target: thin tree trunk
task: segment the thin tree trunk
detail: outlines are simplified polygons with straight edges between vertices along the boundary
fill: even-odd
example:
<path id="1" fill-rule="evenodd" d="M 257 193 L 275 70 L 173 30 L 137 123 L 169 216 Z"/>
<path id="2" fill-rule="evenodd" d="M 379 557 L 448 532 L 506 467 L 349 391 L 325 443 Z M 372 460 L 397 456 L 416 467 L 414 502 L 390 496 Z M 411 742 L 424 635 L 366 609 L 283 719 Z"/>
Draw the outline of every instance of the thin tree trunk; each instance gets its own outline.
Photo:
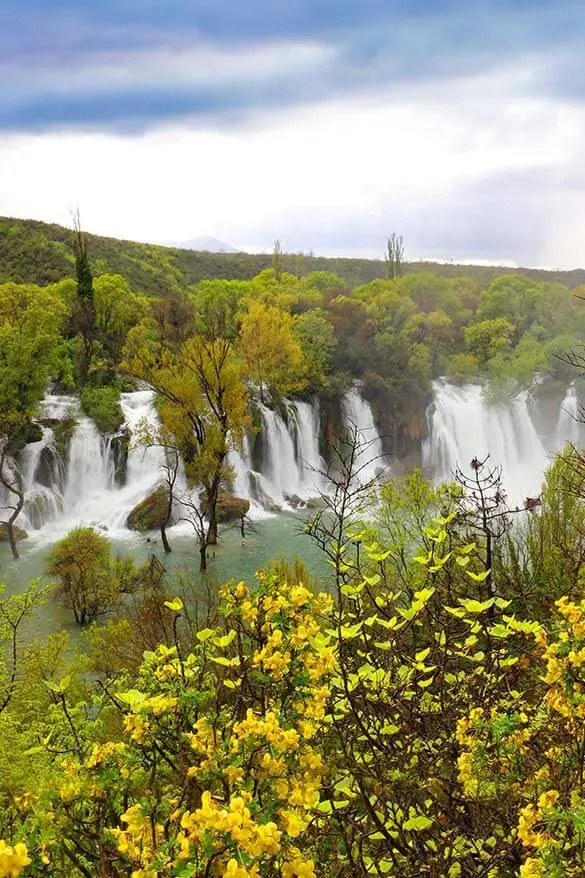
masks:
<path id="1" fill-rule="evenodd" d="M 20 473 L 16 470 L 13 481 L 9 482 L 3 471 L 6 458 L 6 454 L 4 450 L 0 459 L 0 480 L 6 489 L 17 497 L 17 501 L 15 507 L 9 507 L 13 510 L 6 523 L 7 527 L 7 533 L 11 549 L 12 555 L 15 560 L 19 560 L 19 555 L 14 528 L 14 523 L 22 510 L 25 498 Z"/>
<path id="2" fill-rule="evenodd" d="M 166 525 L 161 525 L 160 531 L 162 544 L 165 552 L 170 553 L 172 550 L 166 534 Z"/>

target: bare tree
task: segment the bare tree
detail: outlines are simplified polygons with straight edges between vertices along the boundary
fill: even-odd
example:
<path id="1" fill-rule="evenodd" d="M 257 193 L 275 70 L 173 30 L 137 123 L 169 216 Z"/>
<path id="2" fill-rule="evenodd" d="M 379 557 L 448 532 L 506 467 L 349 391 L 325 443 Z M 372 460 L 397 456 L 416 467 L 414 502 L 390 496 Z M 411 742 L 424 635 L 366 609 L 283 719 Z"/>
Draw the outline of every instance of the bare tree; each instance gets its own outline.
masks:
<path id="1" fill-rule="evenodd" d="M 376 489 L 379 483 L 377 476 L 364 479 L 364 474 L 372 462 L 370 450 L 374 440 L 367 440 L 356 425 L 352 425 L 345 436 L 337 436 L 330 448 L 330 463 L 326 470 L 310 468 L 322 477 L 325 487 L 319 492 L 321 507 L 307 522 L 305 531 L 321 549 L 334 569 L 336 589 L 339 597 L 341 587 L 360 570 L 359 542 L 353 539 L 351 524 L 363 517 L 376 501 Z"/>
<path id="2" fill-rule="evenodd" d="M 283 251 L 280 239 L 276 239 L 274 243 L 272 261 L 273 268 L 276 280 L 280 282 L 282 276 L 283 266 Z"/>
<path id="3" fill-rule="evenodd" d="M 396 278 L 401 276 L 403 272 L 404 250 L 403 239 L 402 235 L 399 236 L 395 233 L 393 233 L 387 240 L 386 252 L 384 257 L 386 265 L 386 277 L 390 279 Z"/>

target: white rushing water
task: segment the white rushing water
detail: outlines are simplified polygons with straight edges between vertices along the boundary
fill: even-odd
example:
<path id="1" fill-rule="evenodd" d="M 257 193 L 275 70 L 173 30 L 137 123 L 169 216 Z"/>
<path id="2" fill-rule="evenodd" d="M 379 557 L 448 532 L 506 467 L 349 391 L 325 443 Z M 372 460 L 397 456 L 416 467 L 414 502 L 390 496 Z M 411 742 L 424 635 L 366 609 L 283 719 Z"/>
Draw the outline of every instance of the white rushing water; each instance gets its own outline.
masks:
<path id="1" fill-rule="evenodd" d="M 142 424 L 156 431 L 157 419 L 151 390 L 121 394 L 126 429 L 132 437 L 123 479 L 116 472 L 117 438 L 104 437 L 89 419 L 81 415 L 77 401 L 71 397 L 47 395 L 41 415 L 44 433 L 39 441 L 27 444 L 19 459 L 27 500 L 17 524 L 41 541 L 52 542 L 78 525 L 97 526 L 118 537 L 129 534 L 124 525 L 132 508 L 152 492 L 163 479 L 164 450 L 158 447 L 146 448 L 138 442 Z M 422 449 L 424 466 L 436 481 L 451 480 L 457 465 L 468 471 L 471 460 L 489 455 L 492 463 L 502 466 L 504 484 L 512 504 L 538 493 L 544 470 L 568 440 L 581 447 L 585 444 L 585 428 L 575 418 L 580 411 L 576 388 L 569 386 L 556 420 L 540 436 L 533 419 L 535 401 L 526 389 L 495 405 L 488 404 L 479 384 L 456 386 L 442 380 L 434 383 L 434 402 L 428 412 L 428 434 Z M 262 431 L 256 436 L 246 435 L 241 452 L 231 451 L 229 458 L 233 474 L 232 493 L 250 500 L 250 518 L 262 518 L 280 509 L 294 509 L 318 495 L 327 486 L 322 474 L 326 467 L 319 450 L 320 414 L 318 402 L 284 400 L 277 410 L 258 403 Z M 385 462 L 381 441 L 370 405 L 363 399 L 357 385 L 342 398 L 343 423 L 365 444 L 358 463 L 361 482 L 385 478 L 390 471 Z M 78 422 L 64 461 L 57 450 L 51 421 L 66 418 L 72 410 Z M 10 501 L 0 492 L 0 507 Z"/>
<path id="2" fill-rule="evenodd" d="M 570 417 L 579 409 L 575 389 L 569 387 L 559 412 L 557 425 L 551 440 L 538 434 L 531 416 L 531 400 L 529 391 L 524 390 L 492 405 L 485 398 L 482 386 L 477 384 L 453 385 L 443 379 L 434 383 L 434 401 L 428 411 L 428 435 L 423 444 L 423 464 L 436 481 L 451 481 L 457 466 L 469 475 L 472 458 L 484 459 L 489 453 L 491 464 L 502 466 L 503 480 L 510 502 L 518 504 L 526 497 L 538 494 L 545 469 L 549 466 L 556 452 L 569 440 L 579 444 L 583 437 L 583 427 Z"/>
<path id="3" fill-rule="evenodd" d="M 362 397 L 357 388 L 353 388 L 344 395 L 342 406 L 344 415 L 344 424 L 351 431 L 355 431 L 360 448 L 358 452 L 357 465 L 359 481 L 365 484 L 376 478 L 383 478 L 384 474 L 388 472 L 388 467 L 385 463 L 381 439 L 373 417 L 371 406 Z"/>
<path id="4" fill-rule="evenodd" d="M 146 447 L 139 440 L 144 428 L 154 434 L 158 423 L 151 390 L 121 394 L 121 404 L 125 419 L 123 431 L 132 436 L 123 478 L 116 478 L 116 453 L 117 437 L 104 437 L 90 419 L 81 414 L 77 400 L 72 397 L 49 395 L 44 400 L 41 416 L 45 423 L 71 416 L 78 421 L 63 461 L 57 451 L 51 426 L 43 427 L 43 437 L 39 442 L 29 443 L 21 454 L 20 465 L 27 501 L 17 524 L 38 540 L 51 542 L 78 526 L 95 526 L 119 537 L 127 533 L 125 522 L 131 510 L 160 484 L 163 478 L 164 450 L 157 446 Z M 245 437 L 241 453 L 231 451 L 229 459 L 233 472 L 233 494 L 251 500 L 251 518 L 262 518 L 278 509 L 293 509 L 319 494 L 322 481 L 319 471 L 325 468 L 319 449 L 319 403 L 284 400 L 282 412 L 259 405 L 262 422 L 262 461 L 256 471 L 252 463 L 252 441 L 250 435 Z M 176 487 L 179 493 L 187 491 L 181 474 Z M 190 495 L 196 499 L 198 491 Z"/>
<path id="5" fill-rule="evenodd" d="M 294 508 L 319 494 L 323 486 L 322 472 L 326 467 L 319 451 L 319 437 L 320 417 L 318 400 L 311 403 L 284 399 L 283 404 L 284 414 L 261 403 L 257 403 L 262 422 L 261 440 L 261 467 L 255 470 L 252 460 L 252 450 L 249 436 L 245 440 L 241 453 L 231 452 L 229 461 L 234 470 L 234 494 L 250 500 L 252 517 L 260 517 L 268 510 L 279 508 L 287 509 Z"/>
<path id="6" fill-rule="evenodd" d="M 574 384 L 570 384 L 560 409 L 559 417 L 555 434 L 555 445 L 559 450 L 569 443 L 578 447 L 582 447 L 585 443 L 585 425 L 580 421 L 581 409 L 576 390 Z"/>
<path id="7" fill-rule="evenodd" d="M 126 533 L 125 521 L 132 508 L 149 494 L 161 480 L 162 450 L 157 448 L 144 449 L 135 443 L 130 444 L 124 485 L 117 483 L 115 469 L 114 438 L 103 436 L 89 418 L 81 415 L 77 401 L 71 397 L 48 395 L 43 403 L 41 418 L 58 420 L 72 414 L 77 420 L 77 425 L 69 444 L 65 460 L 61 460 L 56 448 L 52 429 L 44 426 L 42 441 L 26 445 L 20 463 L 26 495 L 26 505 L 18 521 L 19 525 L 41 540 L 53 541 L 75 527 L 94 526 L 117 534 Z M 136 435 L 142 421 L 156 429 L 156 419 L 150 391 L 122 394 L 121 403 L 127 427 Z"/>

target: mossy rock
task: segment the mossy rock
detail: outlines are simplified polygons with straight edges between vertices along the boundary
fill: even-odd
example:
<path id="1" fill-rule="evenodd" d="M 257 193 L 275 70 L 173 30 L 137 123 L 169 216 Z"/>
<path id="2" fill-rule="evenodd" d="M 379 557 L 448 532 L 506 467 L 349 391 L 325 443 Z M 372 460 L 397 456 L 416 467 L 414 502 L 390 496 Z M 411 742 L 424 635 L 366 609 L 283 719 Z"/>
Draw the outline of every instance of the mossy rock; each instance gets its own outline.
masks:
<path id="1" fill-rule="evenodd" d="M 327 502 L 323 497 L 317 496 L 307 499 L 306 504 L 305 503 L 307 509 L 323 509 L 327 507 Z"/>
<path id="2" fill-rule="evenodd" d="M 20 528 L 13 524 L 13 532 L 15 540 L 18 541 L 28 538 L 28 533 L 24 530 Z M 9 541 L 8 526 L 6 522 L 0 520 L 0 541 Z"/>
<path id="3" fill-rule="evenodd" d="M 172 520 L 167 520 L 169 494 L 167 486 L 161 485 L 151 494 L 135 506 L 129 514 L 126 520 L 126 527 L 131 530 L 140 531 L 156 530 L 163 526 L 172 524 Z"/>
<path id="4" fill-rule="evenodd" d="M 216 509 L 217 522 L 237 521 L 248 513 L 250 506 L 250 500 L 233 496 L 226 491 L 220 490 L 218 494 Z M 205 510 L 205 496 L 203 493 L 200 497 L 203 509 Z"/>

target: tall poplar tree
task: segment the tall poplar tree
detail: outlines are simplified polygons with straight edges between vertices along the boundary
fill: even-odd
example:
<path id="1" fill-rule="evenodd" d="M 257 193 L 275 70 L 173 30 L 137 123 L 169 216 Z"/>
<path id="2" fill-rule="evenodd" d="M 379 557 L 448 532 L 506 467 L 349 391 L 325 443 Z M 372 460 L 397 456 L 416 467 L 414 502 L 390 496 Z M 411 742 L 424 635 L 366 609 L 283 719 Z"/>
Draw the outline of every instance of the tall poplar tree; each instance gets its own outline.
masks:
<path id="1" fill-rule="evenodd" d="M 80 343 L 78 358 L 78 376 L 79 384 L 83 387 L 87 381 L 94 353 L 96 333 L 96 322 L 94 296 L 93 279 L 87 251 L 87 238 L 81 227 L 79 211 L 73 213 L 73 249 L 76 265 L 77 293 L 73 317 L 75 328 L 78 334 Z"/>

